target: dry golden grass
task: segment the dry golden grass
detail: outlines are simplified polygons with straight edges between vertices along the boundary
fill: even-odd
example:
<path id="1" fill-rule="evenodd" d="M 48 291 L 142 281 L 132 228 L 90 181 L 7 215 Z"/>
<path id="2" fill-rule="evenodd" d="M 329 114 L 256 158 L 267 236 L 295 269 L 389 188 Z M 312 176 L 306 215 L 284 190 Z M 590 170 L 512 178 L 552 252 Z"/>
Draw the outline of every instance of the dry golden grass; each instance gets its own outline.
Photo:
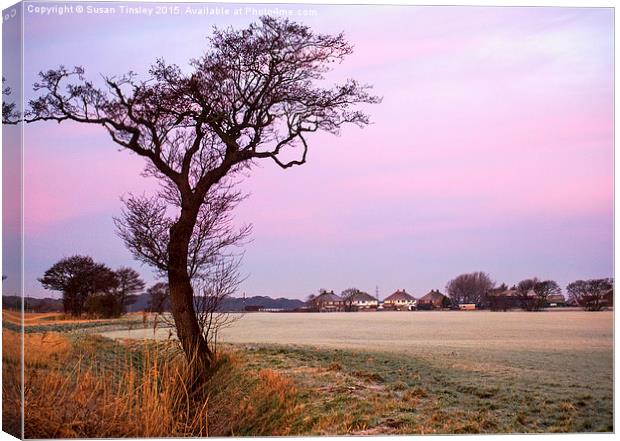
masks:
<path id="1" fill-rule="evenodd" d="M 2 330 L 2 372 L 3 376 L 2 385 L 2 395 L 3 399 L 2 406 L 2 429 L 16 437 L 21 438 L 21 388 L 22 380 L 21 375 L 22 367 L 22 342 L 19 334 L 5 329 Z"/>
<path id="2" fill-rule="evenodd" d="M 116 343 L 94 336 L 85 337 L 74 341 L 60 334 L 26 334 L 24 409 L 25 438 L 201 436 L 243 434 L 284 435 L 291 432 L 284 421 L 302 410 L 296 403 L 296 391 L 294 386 L 280 374 L 268 369 L 257 372 L 246 372 L 235 356 L 223 355 L 218 362 L 222 367 L 215 372 L 202 390 L 191 391 L 188 387 L 190 375 L 183 357 L 169 346 L 132 342 L 130 347 Z M 12 365 L 13 371 L 19 373 L 20 342 L 19 334 L 5 329 L 3 343 L 5 366 Z M 4 421 L 14 421 L 19 428 L 20 395 L 18 387 L 10 393 L 5 393 Z M 19 385 L 19 375 L 14 375 L 13 384 Z M 103 357 L 100 364 L 96 357 Z"/>
<path id="3" fill-rule="evenodd" d="M 289 342 L 314 344 L 275 346 L 256 344 L 226 346 L 226 354 L 219 359 L 219 367 L 200 393 L 189 393 L 184 360 L 171 348 L 176 343 L 125 339 L 110 340 L 93 334 L 77 333 L 30 333 L 26 334 L 26 437 L 239 436 L 374 434 L 557 432 L 613 431 L 611 313 L 564 312 L 539 313 L 389 313 L 367 314 L 249 314 L 228 333 L 229 340 L 250 341 L 279 338 Z M 19 422 L 19 389 L 20 346 L 18 334 L 5 330 L 4 351 L 5 378 L 13 378 L 13 389 L 3 391 L 15 405 L 3 408 L 4 422 Z M 317 322 L 312 326 L 299 326 L 306 320 Z M 116 337 L 134 334 L 123 331 Z"/>

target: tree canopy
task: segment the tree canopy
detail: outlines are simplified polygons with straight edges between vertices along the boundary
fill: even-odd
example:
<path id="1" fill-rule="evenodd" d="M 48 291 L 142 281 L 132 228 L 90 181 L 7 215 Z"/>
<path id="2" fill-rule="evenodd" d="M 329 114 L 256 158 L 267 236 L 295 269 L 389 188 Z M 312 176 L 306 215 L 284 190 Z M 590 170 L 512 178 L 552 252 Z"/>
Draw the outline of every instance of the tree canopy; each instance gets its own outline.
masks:
<path id="1" fill-rule="evenodd" d="M 475 273 L 461 274 L 447 283 L 446 290 L 451 300 L 452 304 L 456 305 L 470 303 L 480 304 L 486 302 L 486 297 L 490 290 L 494 288 L 494 283 L 488 274 L 483 272 L 473 272 Z"/>

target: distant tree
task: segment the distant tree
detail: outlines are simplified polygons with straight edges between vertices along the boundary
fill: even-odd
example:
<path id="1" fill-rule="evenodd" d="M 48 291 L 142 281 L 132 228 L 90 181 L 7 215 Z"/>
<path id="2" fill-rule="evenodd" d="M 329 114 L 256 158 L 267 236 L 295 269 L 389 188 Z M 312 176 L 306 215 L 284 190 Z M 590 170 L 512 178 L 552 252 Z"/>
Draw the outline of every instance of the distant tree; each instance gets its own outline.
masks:
<path id="1" fill-rule="evenodd" d="M 122 308 L 118 297 L 113 292 L 109 291 L 107 292 L 99 292 L 89 295 L 84 304 L 84 312 L 92 316 L 99 318 L 106 318 L 119 317 L 121 314 Z"/>
<path id="2" fill-rule="evenodd" d="M 494 283 L 488 274 L 483 272 L 473 272 L 475 273 L 463 274 L 458 276 L 450 281 L 446 286 L 447 292 L 451 300 L 452 304 L 456 305 L 468 303 L 474 303 L 478 305 L 485 305 L 488 293 L 494 288 Z"/>
<path id="3" fill-rule="evenodd" d="M 150 312 L 154 312 L 160 314 L 164 312 L 169 310 L 170 306 L 169 288 L 167 283 L 160 282 L 155 284 L 147 289 L 148 301 L 147 307 Z"/>
<path id="4" fill-rule="evenodd" d="M 104 264 L 94 262 L 92 257 L 76 255 L 71 257 L 62 259 L 48 269 L 39 281 L 45 289 L 62 292 L 64 312 L 78 317 L 83 313 L 86 300 L 91 294 L 108 292 L 114 288 L 116 284 L 115 273 Z"/>
<path id="5" fill-rule="evenodd" d="M 308 309 L 309 308 L 311 310 L 315 310 L 317 306 L 316 304 L 316 300 L 318 296 L 317 294 L 311 293 L 306 298 L 305 303 Z"/>
<path id="6" fill-rule="evenodd" d="M 598 311 L 604 309 L 612 303 L 613 289 L 613 279 L 609 278 L 603 279 L 578 280 L 567 285 L 567 292 L 570 300 L 575 301 L 586 310 L 591 311 Z"/>
<path id="7" fill-rule="evenodd" d="M 355 288 L 349 288 L 342 291 L 341 296 L 343 300 L 344 306 L 345 311 L 350 312 L 354 310 L 353 304 L 356 296 L 362 293 L 359 289 Z"/>
<path id="8" fill-rule="evenodd" d="M 137 299 L 136 294 L 144 288 L 144 283 L 137 272 L 131 268 L 121 267 L 114 274 L 114 279 L 106 289 L 89 295 L 84 304 L 84 310 L 89 314 L 99 317 L 118 317 L 125 313 L 127 306 L 134 303 Z"/>
<path id="9" fill-rule="evenodd" d="M 120 313 L 125 313 L 128 306 L 136 302 L 138 293 L 145 289 L 145 284 L 138 273 L 133 269 L 126 267 L 121 267 L 115 271 L 116 286 L 114 288 L 114 294 L 117 299 L 118 305 L 120 309 Z"/>
<path id="10" fill-rule="evenodd" d="M 528 311 L 534 311 L 538 306 L 538 302 L 536 296 L 534 292 L 534 288 L 540 281 L 536 278 L 531 278 L 529 279 L 525 279 L 521 281 L 517 284 L 517 292 L 521 308 Z"/>
<path id="11" fill-rule="evenodd" d="M 445 308 L 449 308 L 452 306 L 452 302 L 449 297 L 443 297 L 442 300 L 441 307 L 445 309 Z"/>
<path id="12" fill-rule="evenodd" d="M 544 308 L 547 304 L 547 300 L 550 295 L 556 295 L 561 294 L 561 289 L 555 281 L 551 280 L 546 280 L 538 282 L 534 285 L 533 290 L 536 295 L 536 310 L 540 310 Z"/>

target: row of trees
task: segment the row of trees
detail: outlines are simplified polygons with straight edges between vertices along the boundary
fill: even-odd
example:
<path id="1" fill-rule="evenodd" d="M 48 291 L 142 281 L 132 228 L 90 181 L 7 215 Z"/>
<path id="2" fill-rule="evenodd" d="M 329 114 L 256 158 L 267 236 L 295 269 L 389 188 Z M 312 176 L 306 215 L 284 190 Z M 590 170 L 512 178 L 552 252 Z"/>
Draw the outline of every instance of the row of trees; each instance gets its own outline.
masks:
<path id="1" fill-rule="evenodd" d="M 122 267 L 114 271 L 104 264 L 96 262 L 89 256 L 74 255 L 70 257 L 62 259 L 49 268 L 39 280 L 45 289 L 60 291 L 62 295 L 64 312 L 78 318 L 84 313 L 106 317 L 115 317 L 126 312 L 126 307 L 136 302 L 137 294 L 145 288 L 145 284 L 136 271 L 127 267 Z"/>
<path id="2" fill-rule="evenodd" d="M 44 288 L 61 292 L 64 312 L 76 317 L 86 314 L 101 317 L 117 317 L 127 312 L 127 307 L 135 303 L 138 297 L 143 291 L 146 285 L 135 270 L 126 267 L 122 267 L 114 271 L 104 264 L 95 262 L 90 256 L 75 255 L 70 257 L 61 259 L 46 271 L 43 277 L 39 279 Z M 159 282 L 148 288 L 145 293 L 148 299 L 146 309 L 151 312 L 160 313 L 170 310 L 170 300 L 168 283 Z"/>
<path id="3" fill-rule="evenodd" d="M 567 287 L 569 298 L 575 301 L 585 309 L 591 311 L 597 311 L 605 308 L 613 302 L 613 278 L 605 278 L 602 279 L 578 280 L 569 284 Z"/>
<path id="4" fill-rule="evenodd" d="M 446 286 L 446 290 L 453 304 L 473 303 L 480 307 L 495 310 L 505 310 L 516 307 L 529 311 L 537 311 L 548 305 L 550 297 L 560 295 L 562 291 L 558 283 L 552 280 L 541 280 L 536 277 L 522 280 L 510 288 L 504 283 L 498 286 L 486 272 L 475 272 L 460 275 L 448 282 Z M 603 309 L 612 303 L 613 279 L 606 278 L 604 279 L 578 280 L 567 285 L 566 290 L 569 301 L 579 305 L 588 310 L 594 311 Z"/>

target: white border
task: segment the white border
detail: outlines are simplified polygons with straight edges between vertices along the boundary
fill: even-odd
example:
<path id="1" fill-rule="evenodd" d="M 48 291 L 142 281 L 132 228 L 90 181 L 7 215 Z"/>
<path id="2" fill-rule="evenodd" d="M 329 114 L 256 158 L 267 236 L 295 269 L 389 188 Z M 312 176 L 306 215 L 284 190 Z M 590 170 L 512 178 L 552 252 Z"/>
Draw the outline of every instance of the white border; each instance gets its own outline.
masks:
<path id="1" fill-rule="evenodd" d="M 450 5 L 459 6 L 531 6 L 540 7 L 544 6 L 557 7 L 608 7 L 615 8 L 616 1 L 602 0 L 581 1 L 575 0 L 530 0 L 526 1 L 504 0 L 499 1 L 481 0 L 468 1 L 460 0 L 446 0 L 442 1 L 434 0 L 419 1 L 403 0 L 376 1 L 362 0 L 322 0 L 302 1 L 298 0 L 278 1 L 245 0 L 241 1 L 222 0 L 218 1 L 191 1 L 169 0 L 161 3 L 231 3 L 318 4 L 327 5 L 331 4 L 384 5 L 429 5 L 446 6 Z M 533 436 L 540 440 L 552 439 L 557 440 L 559 435 L 564 440 L 577 440 L 584 439 L 603 440 L 615 439 L 615 434 L 543 434 L 539 435 L 434 435 L 432 439 L 441 440 L 448 440 L 456 436 L 467 436 L 474 439 L 481 438 L 490 441 L 499 441 L 503 438 L 508 437 L 512 440 L 521 441 Z M 618 376 L 618 353 L 614 349 L 614 429 L 619 428 L 620 418 L 616 411 L 615 401 L 617 396 L 618 384 L 615 380 Z M 372 436 L 371 440 L 389 441 L 393 439 L 410 439 L 418 436 Z M 1 10 L 17 3 L 17 2 L 9 0 L 0 0 Z M 614 239 L 614 273 L 617 273 L 618 263 L 615 258 L 618 250 L 618 245 Z M 614 56 L 617 57 L 618 39 L 618 33 L 614 34 Z M 4 432 L 0 432 L 0 441 L 15 439 Z M 154 3 L 154 2 L 131 0 L 123 0 L 123 3 Z M 67 1 L 42 0 L 46 3 L 66 3 Z M 614 153 L 614 171 L 620 162 Z M 618 223 L 614 211 L 614 238 Z M 616 200 L 616 182 L 614 178 L 614 208 Z M 308 438 L 290 437 L 286 440 L 302 440 Z M 259 441 L 271 439 L 266 437 L 251 438 Z M 320 437 L 325 440 L 335 440 L 339 437 Z M 617 127 L 617 118 L 614 111 L 614 127 Z M 67 0 L 76 3 L 87 3 L 79 0 Z M 614 76 L 616 85 L 618 79 L 618 75 L 616 70 Z M 354 437 L 352 439 L 363 439 L 368 437 Z M 616 134 L 614 129 L 614 147 L 615 145 Z M 0 205 L 1 201 L 1 180 L 0 182 Z M 615 108 L 615 88 L 614 90 L 614 110 Z M 614 321 L 614 337 L 615 335 L 615 319 Z M 2 66 L 0 56 L 0 71 Z M 0 256 L 0 267 L 2 261 Z"/>

